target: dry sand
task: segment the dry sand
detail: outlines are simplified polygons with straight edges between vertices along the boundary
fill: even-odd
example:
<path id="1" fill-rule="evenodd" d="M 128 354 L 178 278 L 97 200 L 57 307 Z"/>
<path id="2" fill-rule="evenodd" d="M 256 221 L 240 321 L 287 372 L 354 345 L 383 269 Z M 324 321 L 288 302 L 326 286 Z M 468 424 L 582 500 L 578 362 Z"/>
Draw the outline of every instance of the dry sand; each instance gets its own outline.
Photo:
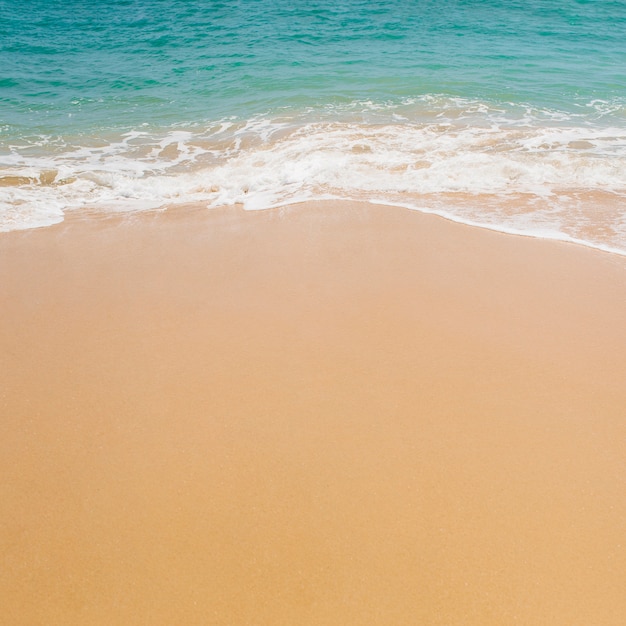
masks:
<path id="1" fill-rule="evenodd" d="M 353 204 L 319 204 L 257 213 L 188 209 L 134 216 L 72 220 L 48 229 L 0 234 L 0 622 L 9 625 L 230 625 L 502 624 L 624 625 L 626 610 L 626 259 L 573 246 L 481 231 L 409 211 Z"/>

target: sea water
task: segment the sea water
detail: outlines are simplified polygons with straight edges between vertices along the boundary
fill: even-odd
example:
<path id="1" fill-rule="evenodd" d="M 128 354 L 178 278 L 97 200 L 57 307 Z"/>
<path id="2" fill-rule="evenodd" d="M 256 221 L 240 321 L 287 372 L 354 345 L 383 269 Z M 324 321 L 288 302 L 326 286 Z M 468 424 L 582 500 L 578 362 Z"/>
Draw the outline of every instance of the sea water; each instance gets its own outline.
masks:
<path id="1" fill-rule="evenodd" d="M 263 209 L 307 200 L 341 198 L 403 206 L 494 229 L 573 241 L 626 254 L 626 0 L 302 0 L 106 0 L 96 3 L 85 0 L 0 0 L 0 231 L 47 226 L 62 220 L 68 212 L 137 211 L 193 202 L 212 207 L 240 204 L 249 209 Z"/>

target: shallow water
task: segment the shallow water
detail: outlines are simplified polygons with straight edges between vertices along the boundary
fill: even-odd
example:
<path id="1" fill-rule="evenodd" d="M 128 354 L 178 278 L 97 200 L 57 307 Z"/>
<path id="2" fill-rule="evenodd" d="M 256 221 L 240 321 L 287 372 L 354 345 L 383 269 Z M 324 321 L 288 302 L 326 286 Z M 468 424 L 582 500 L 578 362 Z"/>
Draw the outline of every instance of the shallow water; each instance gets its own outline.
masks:
<path id="1" fill-rule="evenodd" d="M 0 231 L 41 226 L 61 221 L 66 212 L 85 209 L 139 210 L 195 201 L 211 206 L 239 203 L 252 210 L 317 198 L 348 198 L 403 205 L 502 230 L 578 241 L 626 253 L 626 2 L 526 1 L 403 1 L 387 3 L 318 0 L 298 8 L 284 0 L 229 1 L 111 0 L 95 7 L 75 0 L 61 4 L 0 0 Z"/>

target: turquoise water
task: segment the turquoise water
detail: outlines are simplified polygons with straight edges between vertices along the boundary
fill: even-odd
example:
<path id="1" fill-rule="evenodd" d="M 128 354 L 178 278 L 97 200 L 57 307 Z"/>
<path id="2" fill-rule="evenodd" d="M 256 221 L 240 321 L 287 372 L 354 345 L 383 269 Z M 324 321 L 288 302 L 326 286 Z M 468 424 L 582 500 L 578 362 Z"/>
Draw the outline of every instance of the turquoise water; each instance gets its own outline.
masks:
<path id="1" fill-rule="evenodd" d="M 315 198 L 355 198 L 437 212 L 459 220 L 504 230 L 573 240 L 618 251 L 626 251 L 626 1 L 529 0 L 521 2 L 443 0 L 378 2 L 350 0 L 277 1 L 123 0 L 51 2 L 0 0 L 0 231 L 58 223 L 67 212 L 84 209 L 139 210 L 193 201 L 212 206 L 239 203 L 252 210 Z"/>

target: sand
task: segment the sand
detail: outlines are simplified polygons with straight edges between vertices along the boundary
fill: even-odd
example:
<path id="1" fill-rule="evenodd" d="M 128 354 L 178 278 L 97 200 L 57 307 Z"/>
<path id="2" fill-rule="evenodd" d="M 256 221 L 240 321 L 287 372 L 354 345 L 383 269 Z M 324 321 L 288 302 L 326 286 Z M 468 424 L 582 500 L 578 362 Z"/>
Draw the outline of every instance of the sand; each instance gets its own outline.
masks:
<path id="1" fill-rule="evenodd" d="M 572 245 L 498 234 L 399 209 L 354 204 L 324 203 L 260 212 L 188 208 L 129 216 L 75 218 L 46 229 L 0 234 L 0 603 L 3 623 L 14 625 L 194 625 L 506 624 L 623 625 L 626 608 L 626 259 Z"/>

